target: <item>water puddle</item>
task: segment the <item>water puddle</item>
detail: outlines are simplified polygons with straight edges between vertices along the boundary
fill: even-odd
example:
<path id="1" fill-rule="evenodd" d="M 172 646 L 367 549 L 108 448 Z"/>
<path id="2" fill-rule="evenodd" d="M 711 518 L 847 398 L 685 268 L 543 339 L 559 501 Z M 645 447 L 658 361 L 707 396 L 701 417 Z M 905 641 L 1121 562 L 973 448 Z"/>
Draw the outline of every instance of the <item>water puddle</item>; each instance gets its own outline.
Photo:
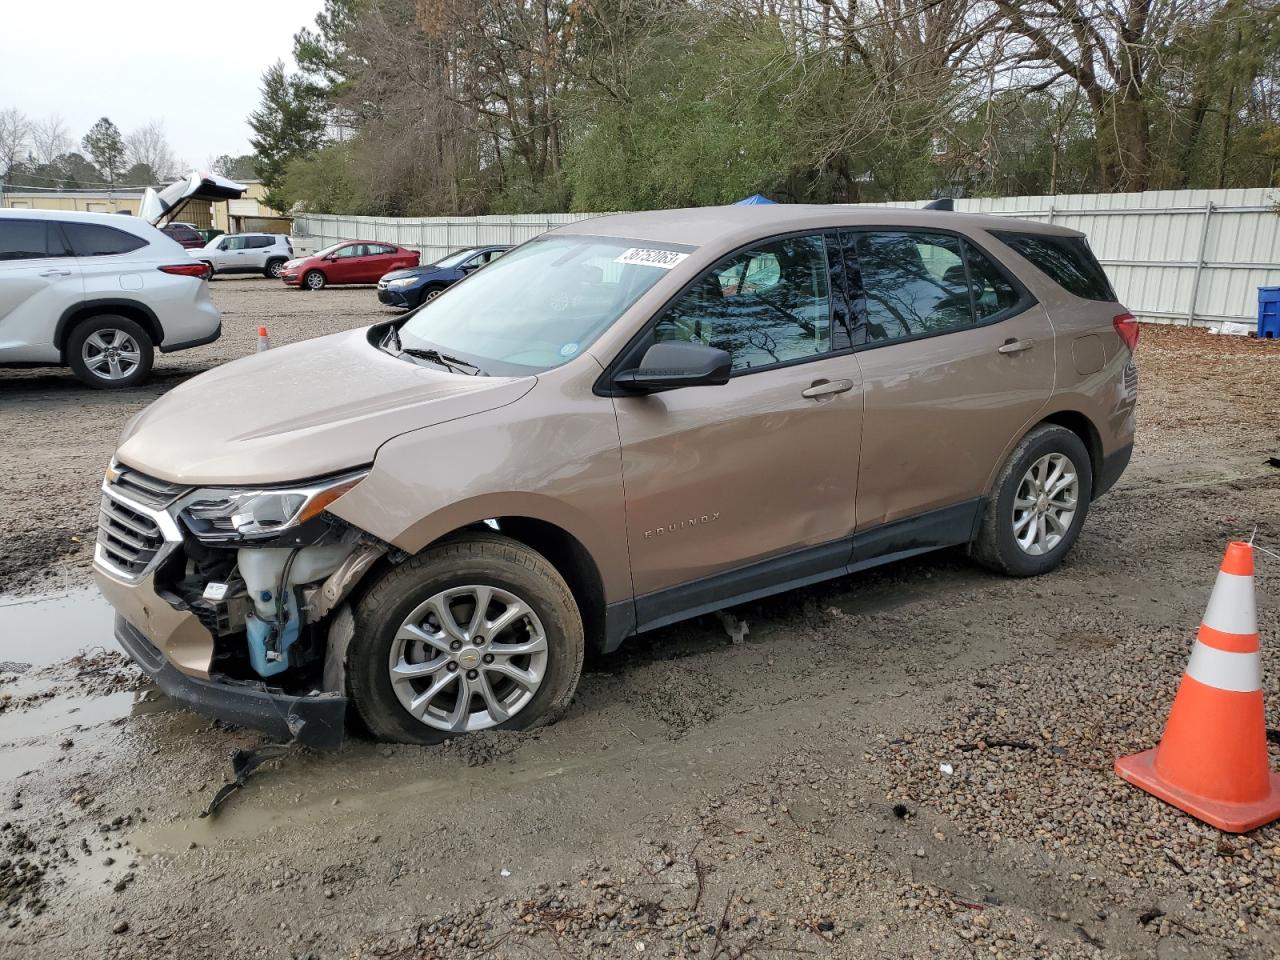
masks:
<path id="1" fill-rule="evenodd" d="M 67 755 L 66 741 L 78 741 L 82 734 L 103 739 L 104 728 L 124 718 L 168 708 L 168 701 L 156 689 L 93 691 L 84 689 L 80 667 L 58 667 L 82 652 L 118 650 L 112 633 L 113 610 L 95 588 L 84 588 L 54 596 L 30 598 L 0 598 L 0 696 L 10 702 L 0 705 L 0 785 L 7 784 L 28 773 L 62 761 Z"/>
<path id="2" fill-rule="evenodd" d="M 36 668 L 64 661 L 82 651 L 96 647 L 115 650 L 112 608 L 95 588 L 81 588 L 59 596 L 28 598 L 0 597 L 0 663 L 27 665 Z"/>

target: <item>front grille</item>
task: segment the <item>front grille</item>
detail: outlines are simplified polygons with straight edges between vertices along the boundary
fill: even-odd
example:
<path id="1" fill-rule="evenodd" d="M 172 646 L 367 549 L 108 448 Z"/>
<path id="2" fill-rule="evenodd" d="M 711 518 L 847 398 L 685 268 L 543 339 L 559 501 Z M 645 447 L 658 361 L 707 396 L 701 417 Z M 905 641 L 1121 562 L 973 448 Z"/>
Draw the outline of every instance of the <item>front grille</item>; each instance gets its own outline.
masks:
<path id="1" fill-rule="evenodd" d="M 169 505 L 190 488 L 185 486 L 154 478 L 131 468 L 119 466 L 112 486 L 127 498 L 148 506 L 161 508 Z"/>
<path id="2" fill-rule="evenodd" d="M 377 290 L 384 290 L 388 287 L 388 282 L 384 280 L 379 280 L 377 284 Z"/>
<path id="3" fill-rule="evenodd" d="M 102 498 L 99 521 L 98 544 L 106 558 L 112 566 L 132 576 L 139 576 L 157 555 L 164 543 L 164 537 L 158 525 L 148 516 L 104 494 Z"/>

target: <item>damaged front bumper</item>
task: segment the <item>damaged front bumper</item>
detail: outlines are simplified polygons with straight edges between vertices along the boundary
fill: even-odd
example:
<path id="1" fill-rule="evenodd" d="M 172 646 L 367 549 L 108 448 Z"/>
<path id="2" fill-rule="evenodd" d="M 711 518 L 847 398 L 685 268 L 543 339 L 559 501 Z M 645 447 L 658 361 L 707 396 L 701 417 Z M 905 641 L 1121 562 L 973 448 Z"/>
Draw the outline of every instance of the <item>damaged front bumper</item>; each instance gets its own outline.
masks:
<path id="1" fill-rule="evenodd" d="M 343 738 L 346 646 L 355 627 L 346 595 L 388 548 L 321 511 L 281 533 L 250 543 L 229 534 L 220 513 L 231 509 L 242 526 L 283 498 L 305 499 L 342 486 L 346 481 L 241 492 L 232 488 L 209 491 L 177 485 L 113 464 L 104 483 L 94 567 L 95 581 L 116 612 L 115 637 L 123 648 L 175 701 L 208 716 L 257 729 L 319 749 L 337 749 Z"/>
<path id="2" fill-rule="evenodd" d="M 293 740 L 317 750 L 337 750 L 342 744 L 348 699 L 337 693 L 318 692 L 305 695 L 292 695 L 261 682 L 213 678 L 202 680 L 182 673 L 136 628 L 118 614 L 115 620 L 115 639 L 139 666 L 174 701 L 208 717 L 260 730 L 281 740 Z"/>

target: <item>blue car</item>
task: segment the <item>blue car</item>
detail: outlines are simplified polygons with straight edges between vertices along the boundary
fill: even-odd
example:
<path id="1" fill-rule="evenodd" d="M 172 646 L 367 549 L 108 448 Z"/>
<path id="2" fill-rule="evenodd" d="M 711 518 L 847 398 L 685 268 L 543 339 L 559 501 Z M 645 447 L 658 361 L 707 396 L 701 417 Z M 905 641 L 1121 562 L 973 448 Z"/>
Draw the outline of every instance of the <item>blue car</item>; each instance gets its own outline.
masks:
<path id="1" fill-rule="evenodd" d="M 394 270 L 383 276 L 376 285 L 380 303 L 403 308 L 414 308 L 437 296 L 451 285 L 510 250 L 512 245 L 494 245 L 481 247 L 471 247 L 454 251 L 438 261 L 428 265 Z"/>

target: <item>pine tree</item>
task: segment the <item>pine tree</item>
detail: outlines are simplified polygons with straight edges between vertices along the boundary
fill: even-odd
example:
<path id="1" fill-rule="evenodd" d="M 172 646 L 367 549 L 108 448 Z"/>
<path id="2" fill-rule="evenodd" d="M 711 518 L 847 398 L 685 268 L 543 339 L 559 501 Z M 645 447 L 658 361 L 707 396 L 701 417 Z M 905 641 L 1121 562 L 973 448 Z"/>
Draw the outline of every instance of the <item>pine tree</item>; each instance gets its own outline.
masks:
<path id="1" fill-rule="evenodd" d="M 280 193 L 287 166 L 291 160 L 311 154 L 325 141 L 324 108 L 298 80 L 286 74 L 283 62 L 278 61 L 263 74 L 262 99 L 260 107 L 250 115 L 249 123 L 254 132 L 250 142 L 254 150 L 255 168 L 266 189 L 265 203 L 278 210 L 287 210 L 291 205 L 290 199 Z"/>
<path id="2" fill-rule="evenodd" d="M 82 140 L 82 146 L 89 155 L 110 187 L 114 187 L 117 178 L 123 171 L 125 156 L 125 145 L 120 131 L 109 118 L 103 117 L 94 124 Z"/>

